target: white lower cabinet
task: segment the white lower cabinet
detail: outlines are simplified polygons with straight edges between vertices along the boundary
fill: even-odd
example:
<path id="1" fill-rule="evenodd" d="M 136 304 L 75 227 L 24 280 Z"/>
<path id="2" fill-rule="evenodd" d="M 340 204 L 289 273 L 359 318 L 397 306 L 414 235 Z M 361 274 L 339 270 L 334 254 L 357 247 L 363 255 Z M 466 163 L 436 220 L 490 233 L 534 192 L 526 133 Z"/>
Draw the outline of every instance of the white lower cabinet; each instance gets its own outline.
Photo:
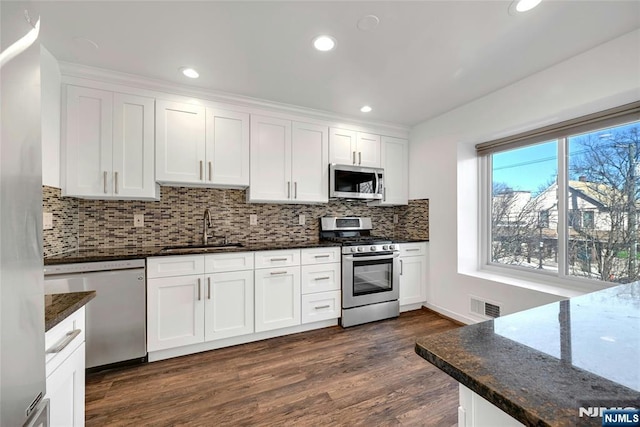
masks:
<path id="1" fill-rule="evenodd" d="M 299 266 L 255 269 L 255 332 L 262 332 L 301 324 L 301 316 L 300 307 L 301 303 L 300 270 Z"/>
<path id="2" fill-rule="evenodd" d="M 302 282 L 302 324 L 325 320 L 336 319 L 341 316 L 341 263 L 340 248 L 334 247 L 332 248 L 322 248 L 302 249 L 302 264 L 301 268 Z"/>
<path id="3" fill-rule="evenodd" d="M 399 302 L 400 306 L 414 304 L 422 303 L 426 301 L 426 295 L 428 259 L 427 242 L 421 242 L 419 243 L 406 243 L 400 245 L 400 265 Z"/>
<path id="4" fill-rule="evenodd" d="M 458 427 L 484 427 L 489 426 L 512 427 L 523 427 L 523 424 L 460 383 L 459 386 Z"/>
<path id="5" fill-rule="evenodd" d="M 310 323 L 325 320 L 334 319 L 340 317 L 341 313 L 341 292 L 339 290 L 303 295 L 302 296 L 302 323 Z"/>
<path id="6" fill-rule="evenodd" d="M 248 334 L 254 332 L 254 283 L 253 270 L 239 271 L 211 274 L 206 276 L 207 286 L 205 304 L 205 340 L 208 341 Z"/>
<path id="7" fill-rule="evenodd" d="M 47 351 L 46 356 L 46 396 L 50 401 L 50 427 L 75 427 L 84 426 L 85 404 L 85 337 L 84 333 L 85 313 L 83 307 L 46 333 L 45 338 Z"/>

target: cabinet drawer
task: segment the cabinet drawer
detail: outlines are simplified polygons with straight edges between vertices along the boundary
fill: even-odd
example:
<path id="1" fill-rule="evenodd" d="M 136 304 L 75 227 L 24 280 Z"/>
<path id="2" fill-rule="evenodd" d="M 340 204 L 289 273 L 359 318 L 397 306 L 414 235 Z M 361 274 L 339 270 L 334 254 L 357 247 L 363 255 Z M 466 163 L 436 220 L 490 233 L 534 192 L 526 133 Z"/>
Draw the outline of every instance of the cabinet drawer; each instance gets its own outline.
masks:
<path id="1" fill-rule="evenodd" d="M 335 263 L 341 261 L 340 256 L 340 247 L 333 247 L 331 248 L 317 248 L 301 249 L 301 264 L 305 265 L 308 264 L 314 264 Z"/>
<path id="2" fill-rule="evenodd" d="M 300 264 L 300 250 L 279 250 L 275 251 L 271 251 L 255 252 L 255 269 L 266 268 L 295 266 Z"/>
<path id="3" fill-rule="evenodd" d="M 204 274 L 204 255 L 188 255 L 186 256 L 173 256 L 153 258 L 149 258 L 147 261 L 147 278 L 153 278 L 179 276 L 197 274 Z"/>
<path id="4" fill-rule="evenodd" d="M 417 256 L 426 254 L 426 248 L 427 242 L 420 242 L 418 243 L 406 243 L 400 244 L 400 257 L 409 256 Z"/>
<path id="5" fill-rule="evenodd" d="M 338 318 L 341 314 L 341 291 L 330 291 L 319 293 L 306 295 L 302 295 L 302 323 L 310 323 L 325 320 Z"/>
<path id="6" fill-rule="evenodd" d="M 341 263 L 331 263 L 333 264 L 303 265 L 301 268 L 302 294 L 307 294 L 314 293 L 337 290 L 341 289 Z"/>
<path id="7" fill-rule="evenodd" d="M 254 254 L 251 252 L 244 252 L 240 253 L 231 253 L 225 254 L 205 255 L 205 272 L 208 273 L 229 272 L 247 270 L 253 270 L 254 266 Z"/>
<path id="8" fill-rule="evenodd" d="M 85 307 L 81 307 L 60 323 L 45 333 L 45 346 L 46 376 L 48 376 L 82 344 L 85 340 Z"/>

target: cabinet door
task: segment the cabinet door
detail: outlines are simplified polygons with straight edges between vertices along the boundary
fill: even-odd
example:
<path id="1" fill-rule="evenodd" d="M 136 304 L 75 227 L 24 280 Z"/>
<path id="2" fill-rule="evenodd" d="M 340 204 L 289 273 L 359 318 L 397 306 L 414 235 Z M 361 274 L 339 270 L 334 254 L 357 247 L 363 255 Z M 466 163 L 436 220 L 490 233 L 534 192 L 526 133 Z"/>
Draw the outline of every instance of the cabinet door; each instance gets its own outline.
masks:
<path id="1" fill-rule="evenodd" d="M 356 140 L 356 132 L 337 128 L 330 128 L 330 151 L 329 149 L 330 157 L 330 163 L 349 165 L 353 165 L 357 163 Z"/>
<path id="2" fill-rule="evenodd" d="M 85 345 L 83 342 L 62 364 L 47 377 L 46 382 L 46 396 L 50 399 L 49 406 L 50 404 L 49 425 L 52 427 L 77 427 L 84 426 L 85 404 Z"/>
<path id="3" fill-rule="evenodd" d="M 384 197 L 379 205 L 404 205 L 408 204 L 408 140 L 389 137 L 381 137 L 382 155 L 382 162 L 384 170 Z"/>
<path id="4" fill-rule="evenodd" d="M 114 93 L 113 128 L 114 133 L 113 142 L 113 190 L 114 196 L 133 198 L 157 198 L 156 190 L 155 175 L 154 99 L 126 94 Z"/>
<path id="5" fill-rule="evenodd" d="M 267 117 L 251 115 L 251 135 L 250 150 L 251 154 L 249 200 L 250 202 L 259 201 L 289 201 L 292 196 L 291 167 L 291 121 Z"/>
<path id="6" fill-rule="evenodd" d="M 292 199 L 297 202 L 311 202 L 328 203 L 328 150 L 328 127 L 306 123 L 294 122 L 292 126 L 292 174 L 291 178 L 293 182 Z"/>
<path id="7" fill-rule="evenodd" d="M 206 182 L 219 185 L 245 187 L 249 185 L 249 113 L 244 113 L 207 108 L 206 113 Z"/>
<path id="8" fill-rule="evenodd" d="M 375 167 L 381 167 L 381 149 L 380 136 L 378 135 L 357 132 L 357 160 L 356 164 L 360 166 Z"/>
<path id="9" fill-rule="evenodd" d="M 98 197 L 113 194 L 112 154 L 113 94 L 110 92 L 74 86 L 67 86 L 66 99 L 66 116 L 63 143 L 62 159 L 64 175 L 63 186 L 63 195 L 76 196 Z"/>
<path id="10" fill-rule="evenodd" d="M 176 183 L 191 183 L 200 184 L 204 183 L 205 171 L 205 108 L 199 106 L 159 100 L 156 104 L 156 179 L 161 182 Z"/>
<path id="11" fill-rule="evenodd" d="M 204 276 L 194 275 L 151 279 L 147 280 L 147 343 L 149 352 L 204 342 L 204 307 L 203 280 Z"/>
<path id="12" fill-rule="evenodd" d="M 255 331 L 260 332 L 298 325 L 301 323 L 300 267 L 264 269 L 255 270 Z"/>
<path id="13" fill-rule="evenodd" d="M 399 301 L 400 305 L 412 304 L 417 303 L 421 303 L 426 301 L 427 260 L 426 256 L 414 256 L 410 257 L 400 257 L 401 268 L 399 284 Z"/>
<path id="14" fill-rule="evenodd" d="M 254 329 L 254 279 L 252 270 L 212 274 L 206 276 L 205 323 L 205 340 L 208 341 L 253 333 Z"/>

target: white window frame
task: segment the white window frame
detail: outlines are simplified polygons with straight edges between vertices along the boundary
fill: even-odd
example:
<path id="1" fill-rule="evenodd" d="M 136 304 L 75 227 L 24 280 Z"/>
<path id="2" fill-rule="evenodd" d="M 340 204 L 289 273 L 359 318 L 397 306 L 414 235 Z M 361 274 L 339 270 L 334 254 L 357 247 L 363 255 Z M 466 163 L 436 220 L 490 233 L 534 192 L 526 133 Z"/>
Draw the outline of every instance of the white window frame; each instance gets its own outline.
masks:
<path id="1" fill-rule="evenodd" d="M 611 283 L 577 276 L 569 275 L 568 256 L 568 212 L 567 208 L 568 146 L 568 138 L 578 134 L 618 125 L 640 119 L 640 101 L 630 104 L 546 127 L 510 137 L 477 145 L 479 166 L 479 216 L 480 223 L 478 228 L 480 235 L 478 240 L 479 270 L 514 278 L 560 286 L 566 288 L 584 291 L 598 290 L 611 286 Z M 558 241 L 558 272 L 533 269 L 521 266 L 495 263 L 490 258 L 491 239 L 492 175 L 492 154 L 556 140 L 557 142 L 558 223 L 557 227 Z M 491 146 L 500 148 L 491 150 Z M 560 136 L 553 137 L 554 132 Z M 481 153 L 483 147 L 486 152 Z"/>

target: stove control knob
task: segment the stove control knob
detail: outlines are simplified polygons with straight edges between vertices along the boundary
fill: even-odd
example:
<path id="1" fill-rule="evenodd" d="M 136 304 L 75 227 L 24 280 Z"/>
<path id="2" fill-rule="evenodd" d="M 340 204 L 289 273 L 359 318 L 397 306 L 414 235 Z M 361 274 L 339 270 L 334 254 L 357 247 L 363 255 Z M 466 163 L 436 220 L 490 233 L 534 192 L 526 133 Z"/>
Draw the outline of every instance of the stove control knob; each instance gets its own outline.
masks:
<path id="1" fill-rule="evenodd" d="M 358 252 L 362 252 L 363 251 L 363 247 L 358 247 L 357 250 Z"/>
<path id="2" fill-rule="evenodd" d="M 384 245 L 382 248 L 384 251 L 385 249 L 385 251 L 390 249 L 388 245 Z"/>
<path id="3" fill-rule="evenodd" d="M 351 247 L 350 250 L 352 252 L 356 252 L 356 248 L 355 247 Z"/>
<path id="4" fill-rule="evenodd" d="M 395 245 L 389 245 L 389 250 L 394 250 L 396 249 Z"/>
<path id="5" fill-rule="evenodd" d="M 373 253 L 374 252 L 377 250 L 376 246 L 371 246 L 370 249 Z"/>

